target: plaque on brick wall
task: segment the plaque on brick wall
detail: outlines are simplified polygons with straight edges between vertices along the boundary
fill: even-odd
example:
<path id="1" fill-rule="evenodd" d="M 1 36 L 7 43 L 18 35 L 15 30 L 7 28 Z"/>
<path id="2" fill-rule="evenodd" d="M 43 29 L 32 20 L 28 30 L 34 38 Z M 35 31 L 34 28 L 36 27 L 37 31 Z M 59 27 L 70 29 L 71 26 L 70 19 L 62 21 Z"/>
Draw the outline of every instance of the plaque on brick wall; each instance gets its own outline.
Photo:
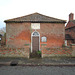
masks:
<path id="1" fill-rule="evenodd" d="M 31 23 L 31 28 L 34 29 L 40 29 L 40 23 Z"/>
<path id="2" fill-rule="evenodd" d="M 45 36 L 41 38 L 42 43 L 43 42 L 47 42 L 47 38 Z"/>

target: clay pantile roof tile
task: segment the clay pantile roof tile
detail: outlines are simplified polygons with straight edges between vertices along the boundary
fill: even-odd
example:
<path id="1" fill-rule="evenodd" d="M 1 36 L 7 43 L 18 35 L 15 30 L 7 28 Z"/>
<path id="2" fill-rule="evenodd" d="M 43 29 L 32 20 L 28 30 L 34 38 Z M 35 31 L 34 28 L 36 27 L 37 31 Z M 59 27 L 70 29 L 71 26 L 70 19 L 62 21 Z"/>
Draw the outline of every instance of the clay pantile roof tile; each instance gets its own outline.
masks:
<path id="1" fill-rule="evenodd" d="M 75 20 L 70 21 L 75 25 Z"/>
<path id="2" fill-rule="evenodd" d="M 43 22 L 49 23 L 47 22 L 52 23 L 66 23 L 66 21 L 64 20 L 59 19 L 51 17 L 46 16 L 38 13 L 35 13 L 28 15 L 16 18 L 3 21 L 7 23 L 12 22 L 40 22 L 38 23 Z"/>
<path id="3" fill-rule="evenodd" d="M 75 27 L 75 20 L 72 20 L 68 22 L 65 28 L 66 29 L 70 28 Z"/>

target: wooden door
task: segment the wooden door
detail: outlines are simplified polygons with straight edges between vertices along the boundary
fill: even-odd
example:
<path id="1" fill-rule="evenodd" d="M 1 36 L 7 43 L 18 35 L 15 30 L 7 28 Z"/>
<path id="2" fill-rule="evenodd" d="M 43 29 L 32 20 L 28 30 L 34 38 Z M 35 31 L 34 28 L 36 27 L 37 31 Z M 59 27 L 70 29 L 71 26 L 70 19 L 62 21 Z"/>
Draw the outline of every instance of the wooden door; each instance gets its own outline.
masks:
<path id="1" fill-rule="evenodd" d="M 39 36 L 33 36 L 32 39 L 32 52 L 35 52 L 39 51 Z"/>

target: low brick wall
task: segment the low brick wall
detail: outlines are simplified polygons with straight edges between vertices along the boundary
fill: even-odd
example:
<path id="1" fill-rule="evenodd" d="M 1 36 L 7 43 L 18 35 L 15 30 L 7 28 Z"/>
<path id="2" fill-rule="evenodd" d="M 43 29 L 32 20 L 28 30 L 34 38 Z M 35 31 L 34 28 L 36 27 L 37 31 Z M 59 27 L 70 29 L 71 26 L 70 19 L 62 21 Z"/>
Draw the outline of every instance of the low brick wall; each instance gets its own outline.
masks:
<path id="1" fill-rule="evenodd" d="M 73 57 L 73 54 L 72 54 L 74 50 L 70 47 L 68 48 L 69 47 L 59 48 L 49 48 L 42 46 L 42 51 L 41 49 L 42 55 L 41 54 L 42 58 L 47 57 Z M 74 46 L 74 48 L 75 48 L 75 47 Z M 74 53 L 74 55 L 75 55 L 75 54 Z"/>
<path id="2" fill-rule="evenodd" d="M 75 44 L 72 44 L 71 46 L 73 51 L 72 52 L 72 57 L 75 57 Z"/>
<path id="3" fill-rule="evenodd" d="M 26 48 L 18 48 L 14 49 L 8 48 L 0 48 L 0 57 L 20 57 L 29 58 L 30 54 L 29 47 L 24 47 Z"/>

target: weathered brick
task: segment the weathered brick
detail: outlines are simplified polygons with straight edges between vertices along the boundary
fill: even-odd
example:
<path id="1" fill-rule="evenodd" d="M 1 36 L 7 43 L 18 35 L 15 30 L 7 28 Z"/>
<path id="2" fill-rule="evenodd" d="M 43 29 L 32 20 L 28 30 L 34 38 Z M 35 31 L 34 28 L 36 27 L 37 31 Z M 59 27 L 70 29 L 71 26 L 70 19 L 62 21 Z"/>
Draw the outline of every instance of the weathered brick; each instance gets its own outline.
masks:
<path id="1" fill-rule="evenodd" d="M 31 44 L 31 34 L 34 30 L 35 32 L 34 28 L 32 31 L 31 27 L 31 23 L 7 23 L 6 28 L 7 29 L 6 32 L 7 30 L 6 39 L 7 40 L 6 45 L 11 48 L 23 48 L 25 44 Z M 41 38 L 42 36 L 46 36 L 47 38 L 47 43 L 46 41 L 47 47 L 62 47 L 62 46 L 64 43 L 65 35 L 65 31 L 64 24 L 62 23 L 40 23 L 40 29 L 37 30 L 40 34 L 40 47 L 41 49 L 41 44 L 43 44 L 43 42 L 41 42 Z"/>

